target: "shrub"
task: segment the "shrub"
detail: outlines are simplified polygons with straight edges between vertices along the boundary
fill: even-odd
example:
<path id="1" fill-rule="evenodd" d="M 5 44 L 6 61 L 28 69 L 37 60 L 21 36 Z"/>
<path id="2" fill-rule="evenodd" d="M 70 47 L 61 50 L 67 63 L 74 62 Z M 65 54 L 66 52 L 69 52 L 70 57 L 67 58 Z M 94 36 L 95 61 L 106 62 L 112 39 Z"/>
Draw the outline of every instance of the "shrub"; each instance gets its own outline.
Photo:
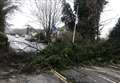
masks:
<path id="1" fill-rule="evenodd" d="M 120 45 L 119 46 L 113 43 L 108 41 L 96 42 L 91 41 L 87 40 L 79 41 L 77 43 L 73 44 L 69 41 L 65 40 L 67 41 L 58 40 L 60 41 L 57 41 L 49 45 L 48 46 L 48 47 L 41 52 L 36 55 L 38 55 L 33 61 L 34 64 L 36 65 L 36 64 L 40 65 L 41 68 L 47 67 L 51 67 L 55 68 L 60 69 L 68 68 L 72 66 L 85 65 L 104 65 L 110 63 L 108 64 L 113 63 L 119 63 L 120 59 L 120 58 L 119 54 L 120 55 L 119 51 L 120 51 L 119 47 Z"/>
<path id="2" fill-rule="evenodd" d="M 8 39 L 6 35 L 2 32 L 0 32 L 0 48 L 3 49 L 1 48 L 6 48 L 8 45 Z"/>
<path id="3" fill-rule="evenodd" d="M 34 38 L 36 38 L 36 41 L 42 43 L 46 43 L 47 42 L 46 37 L 44 32 L 39 32 L 41 33 L 36 34 Z"/>

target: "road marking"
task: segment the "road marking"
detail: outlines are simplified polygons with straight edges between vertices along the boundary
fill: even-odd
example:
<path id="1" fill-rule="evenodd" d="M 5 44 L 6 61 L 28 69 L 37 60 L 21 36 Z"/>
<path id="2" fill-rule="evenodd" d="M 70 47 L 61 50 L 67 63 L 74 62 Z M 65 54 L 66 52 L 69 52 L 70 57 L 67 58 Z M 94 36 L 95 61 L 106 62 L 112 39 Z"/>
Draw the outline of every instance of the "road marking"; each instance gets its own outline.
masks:
<path id="1" fill-rule="evenodd" d="M 118 83 L 102 75 L 97 76 L 100 77 L 106 80 L 107 81 L 111 82 L 112 83 Z"/>
<path id="2" fill-rule="evenodd" d="M 71 83 L 73 82 L 68 82 L 66 77 L 65 77 L 53 69 L 51 69 L 51 73 L 52 73 L 58 78 L 65 83 Z"/>

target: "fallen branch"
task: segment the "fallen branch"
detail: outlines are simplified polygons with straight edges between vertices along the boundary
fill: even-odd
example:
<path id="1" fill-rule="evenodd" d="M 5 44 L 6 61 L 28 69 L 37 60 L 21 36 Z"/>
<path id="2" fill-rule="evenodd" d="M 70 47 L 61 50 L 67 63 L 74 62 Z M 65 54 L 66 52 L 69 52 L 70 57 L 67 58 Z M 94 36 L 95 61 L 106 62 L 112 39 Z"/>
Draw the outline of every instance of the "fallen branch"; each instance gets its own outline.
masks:
<path id="1" fill-rule="evenodd" d="M 65 83 L 70 83 L 72 82 L 68 82 L 66 77 L 65 77 L 53 69 L 51 69 L 51 73 L 52 73 L 58 78 Z"/>

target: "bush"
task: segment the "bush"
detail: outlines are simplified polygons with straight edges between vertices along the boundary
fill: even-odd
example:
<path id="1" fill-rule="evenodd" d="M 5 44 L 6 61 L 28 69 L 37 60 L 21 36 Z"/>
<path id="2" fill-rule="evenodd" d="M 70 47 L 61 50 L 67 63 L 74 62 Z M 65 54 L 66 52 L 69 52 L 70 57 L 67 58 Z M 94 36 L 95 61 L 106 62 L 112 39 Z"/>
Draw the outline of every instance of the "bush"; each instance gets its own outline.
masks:
<path id="1" fill-rule="evenodd" d="M 37 34 L 32 38 L 35 38 L 37 42 L 42 43 L 46 43 L 47 42 L 46 37 L 44 32 L 41 32 Z"/>
<path id="2" fill-rule="evenodd" d="M 61 32 L 60 33 L 58 39 L 62 40 L 64 42 L 71 42 L 72 40 L 73 34 L 74 33 L 69 31 L 63 32 L 65 31 Z M 75 40 L 76 42 L 81 41 L 82 38 L 81 37 L 79 33 L 77 31 L 75 35 Z"/>
<path id="3" fill-rule="evenodd" d="M 0 32 L 0 48 L 2 49 L 3 48 L 7 48 L 8 44 L 8 39 L 6 35 L 2 32 Z"/>
<path id="4" fill-rule="evenodd" d="M 120 55 L 119 51 L 120 51 L 119 47 L 120 45 L 117 45 L 113 43 L 108 41 L 96 42 L 91 41 L 87 40 L 79 41 L 75 44 L 73 44 L 69 41 L 59 41 L 61 40 L 57 41 L 56 42 L 49 45 L 48 46 L 47 48 L 42 51 L 43 52 L 38 53 L 38 56 L 33 60 L 33 64 L 36 65 L 36 64 L 40 66 L 42 68 L 47 67 L 51 67 L 55 68 L 60 69 L 68 68 L 72 66 L 83 65 L 83 64 L 86 65 L 104 65 L 110 63 L 108 64 L 114 63 L 118 63 L 120 62 L 120 58 L 119 54 Z"/>
<path id="5" fill-rule="evenodd" d="M 70 46 L 68 42 L 67 45 L 63 42 L 58 42 L 50 44 L 47 48 L 42 51 L 43 52 L 38 53 L 38 56 L 34 59 L 33 63 L 36 64 L 38 64 L 42 67 L 50 66 L 49 67 L 51 66 L 52 67 L 62 68 L 65 68 L 68 63 L 66 62 L 69 62 L 65 55 L 66 54 L 62 54 L 64 53 L 63 50 L 69 48 Z M 67 63 L 64 63 L 65 62 Z"/>

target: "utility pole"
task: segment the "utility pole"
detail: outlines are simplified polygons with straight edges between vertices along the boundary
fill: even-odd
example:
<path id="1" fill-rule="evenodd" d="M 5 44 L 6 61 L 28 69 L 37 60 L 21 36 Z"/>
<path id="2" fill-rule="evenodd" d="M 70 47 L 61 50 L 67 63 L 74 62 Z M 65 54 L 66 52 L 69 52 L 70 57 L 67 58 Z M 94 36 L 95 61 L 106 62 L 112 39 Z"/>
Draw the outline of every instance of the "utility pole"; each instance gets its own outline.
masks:
<path id="1" fill-rule="evenodd" d="M 78 16 L 79 4 L 77 7 L 77 11 L 75 16 L 76 16 L 74 29 L 73 33 L 73 37 L 72 41 L 73 45 L 75 41 L 76 29 L 78 22 Z"/>

